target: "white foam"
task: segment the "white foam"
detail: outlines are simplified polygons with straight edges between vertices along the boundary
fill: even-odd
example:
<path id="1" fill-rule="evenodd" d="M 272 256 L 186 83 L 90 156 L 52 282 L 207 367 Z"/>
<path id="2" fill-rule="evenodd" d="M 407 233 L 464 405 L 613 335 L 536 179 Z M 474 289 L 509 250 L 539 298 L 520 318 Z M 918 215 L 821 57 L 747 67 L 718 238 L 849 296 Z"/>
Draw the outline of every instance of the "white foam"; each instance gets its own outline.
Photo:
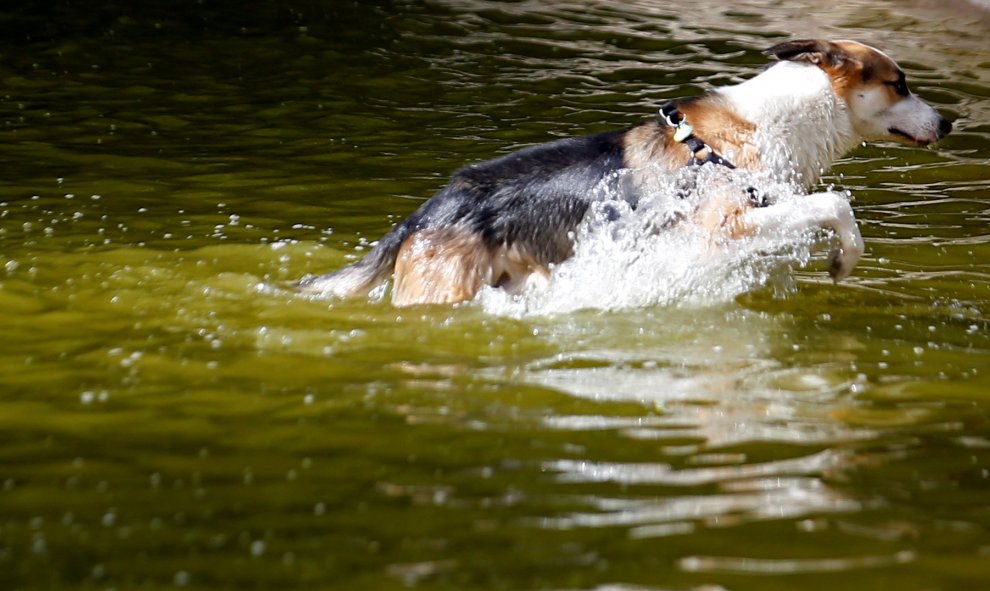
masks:
<path id="1" fill-rule="evenodd" d="M 775 277 L 788 277 L 787 269 L 807 264 L 818 236 L 806 231 L 789 235 L 750 237 L 736 240 L 716 239 L 691 224 L 675 222 L 691 215 L 697 204 L 713 197 L 715 191 L 746 191 L 750 186 L 777 202 L 801 198 L 804 194 L 791 185 L 772 182 L 755 174 L 712 166 L 690 167 L 680 173 L 643 175 L 643 171 L 623 170 L 598 188 L 591 209 L 575 234 L 575 251 L 573 256 L 552 269 L 550 285 L 512 296 L 501 289 L 485 288 L 477 298 L 485 312 L 513 317 L 554 315 L 582 309 L 616 310 L 652 306 L 703 306 L 727 302 L 744 293 L 766 285 Z M 630 179 L 639 182 L 646 178 L 649 187 L 633 209 L 619 194 Z"/>

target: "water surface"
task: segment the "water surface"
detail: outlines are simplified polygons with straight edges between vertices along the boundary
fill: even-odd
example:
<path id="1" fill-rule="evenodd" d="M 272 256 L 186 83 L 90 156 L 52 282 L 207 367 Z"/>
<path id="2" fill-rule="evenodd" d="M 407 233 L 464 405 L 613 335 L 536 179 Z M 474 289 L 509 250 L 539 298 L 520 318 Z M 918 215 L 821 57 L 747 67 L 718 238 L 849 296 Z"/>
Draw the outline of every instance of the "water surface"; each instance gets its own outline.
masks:
<path id="1" fill-rule="evenodd" d="M 0 587 L 7 589 L 401 589 L 980 589 L 990 581 L 990 233 L 990 52 L 987 14 L 959 4 L 710 2 L 698 7 L 656 2 L 463 2 L 107 4 L 95 8 L 62 2 L 0 11 L 0 381 Z M 285 288 L 295 278 L 340 267 L 438 189 L 458 166 L 558 137 L 597 132 L 642 121 L 663 101 L 752 76 L 767 62 L 760 50 L 787 37 L 812 35 L 858 39 L 881 47 L 902 64 L 916 92 L 955 122 L 955 133 L 931 150 L 867 145 L 840 162 L 822 184 L 850 191 L 868 250 L 852 278 L 837 286 L 828 281 L 823 255 L 798 260 L 744 295 L 703 303 L 674 300 L 619 309 L 591 305 L 523 315 L 487 303 L 397 310 L 382 302 L 310 300 Z"/>

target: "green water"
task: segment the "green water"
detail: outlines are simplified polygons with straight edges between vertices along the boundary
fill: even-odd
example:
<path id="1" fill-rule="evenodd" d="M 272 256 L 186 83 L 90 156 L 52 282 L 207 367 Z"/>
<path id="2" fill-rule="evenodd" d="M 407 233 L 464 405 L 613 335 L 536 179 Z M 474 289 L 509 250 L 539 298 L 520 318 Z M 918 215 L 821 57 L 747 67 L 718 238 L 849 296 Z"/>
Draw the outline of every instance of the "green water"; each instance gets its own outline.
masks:
<path id="1" fill-rule="evenodd" d="M 964 4 L 842 2 L 818 6 L 770 2 L 451 2 L 197 3 L 47 3 L 0 11 L 0 589 L 268 589 L 949 590 L 990 588 L 990 90 L 990 19 Z M 916 92 L 955 122 L 955 133 L 931 150 L 874 145 L 857 150 L 824 180 L 851 191 L 868 251 L 850 281 L 832 286 L 820 257 L 774 284 L 726 303 L 506 318 L 474 305 L 395 310 L 386 303 L 311 301 L 283 288 L 295 278 L 340 267 L 438 188 L 456 167 L 533 143 L 636 123 L 663 101 L 755 74 L 765 61 L 760 50 L 786 37 L 813 35 L 860 39 L 883 48 L 904 66 Z"/>

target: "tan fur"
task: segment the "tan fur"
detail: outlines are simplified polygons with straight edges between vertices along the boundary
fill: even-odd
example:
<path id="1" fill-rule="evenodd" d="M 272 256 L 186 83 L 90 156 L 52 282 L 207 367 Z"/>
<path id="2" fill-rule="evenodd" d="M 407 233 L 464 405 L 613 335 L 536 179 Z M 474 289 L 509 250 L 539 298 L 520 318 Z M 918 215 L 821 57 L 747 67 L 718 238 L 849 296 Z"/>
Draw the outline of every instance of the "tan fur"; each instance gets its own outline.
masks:
<path id="1" fill-rule="evenodd" d="M 755 132 L 755 126 L 734 113 L 716 97 L 710 96 L 697 101 L 686 102 L 677 107 L 694 128 L 694 133 L 719 154 L 724 156 L 740 169 L 759 169 L 761 165 L 759 152 L 749 140 Z M 675 170 L 684 166 L 694 155 L 688 147 L 673 140 L 672 129 L 657 122 L 651 122 L 632 129 L 625 136 L 625 165 L 634 170 L 647 168 L 651 165 L 659 165 L 662 170 Z M 714 235 L 738 238 L 752 233 L 752 229 L 746 228 L 739 221 L 746 210 L 754 206 L 748 198 L 739 196 L 738 190 L 728 190 L 724 197 L 710 199 L 693 215 L 694 221 Z M 647 170 L 639 176 L 640 184 L 646 184 L 651 176 Z M 704 158 L 708 153 L 702 152 L 696 156 Z"/>
<path id="2" fill-rule="evenodd" d="M 750 139 L 755 132 L 755 126 L 737 115 L 725 104 L 715 96 L 706 99 L 687 103 L 679 108 L 684 116 L 692 125 L 695 135 L 704 141 L 719 154 L 727 158 L 738 168 L 755 170 L 761 167 L 759 151 L 750 143 Z M 703 153 L 698 155 L 702 157 L 708 155 Z"/>
<path id="3" fill-rule="evenodd" d="M 692 126 L 696 135 L 718 153 L 728 158 L 739 168 L 755 169 L 760 166 L 759 152 L 748 142 L 755 130 L 755 126 L 739 117 L 713 96 L 702 100 L 686 103 L 678 107 Z M 630 130 L 624 138 L 624 165 L 633 170 L 657 164 L 663 170 L 675 170 L 682 167 L 693 154 L 687 146 L 674 142 L 671 129 L 658 122 L 648 122 Z M 707 154 L 703 152 L 697 155 L 703 159 Z"/>
<path id="4" fill-rule="evenodd" d="M 824 64 L 818 64 L 829 76 L 833 89 L 837 95 L 847 100 L 853 91 L 863 84 L 863 75 L 864 65 L 862 59 L 844 59 L 838 65 Z M 847 44 L 841 45 L 836 42 L 836 46 L 841 48 L 843 52 L 851 57 L 862 54 L 868 59 L 872 59 L 873 52 L 860 52 L 858 46 Z"/>
<path id="5" fill-rule="evenodd" d="M 806 60 L 822 68 L 830 77 L 833 88 L 837 95 L 847 100 L 856 89 L 869 85 L 882 85 L 886 82 L 897 82 L 900 71 L 895 62 L 885 55 L 867 46 L 855 42 L 845 41 L 835 41 L 831 42 L 823 42 L 822 53 L 809 53 Z M 891 86 L 888 90 L 891 104 L 900 99 Z M 835 60 L 835 55 L 841 55 L 843 59 Z"/>
<path id="6" fill-rule="evenodd" d="M 398 253 L 394 269 L 395 284 L 393 292 L 393 303 L 398 306 L 417 304 L 450 303 L 472 299 L 481 287 L 491 281 L 492 263 L 492 254 L 483 244 L 480 236 L 469 231 L 454 229 L 422 230 L 414 233 L 405 240 Z"/>
<path id="7" fill-rule="evenodd" d="M 497 250 L 493 257 L 493 285 L 500 287 L 511 293 L 517 293 L 522 291 L 531 284 L 547 284 L 550 279 L 550 272 L 548 268 L 539 262 L 530 254 L 514 245 L 510 247 L 504 247 Z"/>
<path id="8" fill-rule="evenodd" d="M 511 293 L 517 293 L 533 283 L 544 284 L 549 281 L 549 270 L 528 253 L 516 247 L 503 247 L 492 250 L 484 245 L 480 236 L 467 230 L 447 229 L 443 230 L 421 230 L 409 236 L 401 246 L 395 263 L 393 301 L 396 306 L 420 304 L 451 303 L 472 299 L 483 286 L 490 285 L 500 287 Z"/>
<path id="9" fill-rule="evenodd" d="M 638 126 L 628 131 L 623 139 L 623 162 L 626 168 L 635 170 L 654 165 L 669 171 L 676 170 L 684 165 L 691 153 L 689 149 L 685 146 L 674 143 L 669 129 L 658 122 L 652 121 Z"/>

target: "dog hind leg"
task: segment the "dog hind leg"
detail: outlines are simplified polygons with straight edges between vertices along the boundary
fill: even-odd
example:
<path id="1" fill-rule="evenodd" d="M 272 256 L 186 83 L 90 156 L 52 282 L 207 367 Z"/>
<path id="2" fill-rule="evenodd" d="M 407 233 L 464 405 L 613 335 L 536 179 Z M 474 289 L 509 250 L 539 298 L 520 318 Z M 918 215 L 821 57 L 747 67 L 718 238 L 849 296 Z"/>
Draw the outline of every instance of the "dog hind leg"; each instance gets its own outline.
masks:
<path id="1" fill-rule="evenodd" d="M 395 281 L 393 291 L 393 302 L 397 307 L 421 304 L 453 303 L 472 299 L 481 287 L 492 282 L 492 252 L 484 245 L 481 235 L 465 230 L 449 228 L 438 230 L 419 230 L 408 236 L 399 249 L 395 265 Z"/>

